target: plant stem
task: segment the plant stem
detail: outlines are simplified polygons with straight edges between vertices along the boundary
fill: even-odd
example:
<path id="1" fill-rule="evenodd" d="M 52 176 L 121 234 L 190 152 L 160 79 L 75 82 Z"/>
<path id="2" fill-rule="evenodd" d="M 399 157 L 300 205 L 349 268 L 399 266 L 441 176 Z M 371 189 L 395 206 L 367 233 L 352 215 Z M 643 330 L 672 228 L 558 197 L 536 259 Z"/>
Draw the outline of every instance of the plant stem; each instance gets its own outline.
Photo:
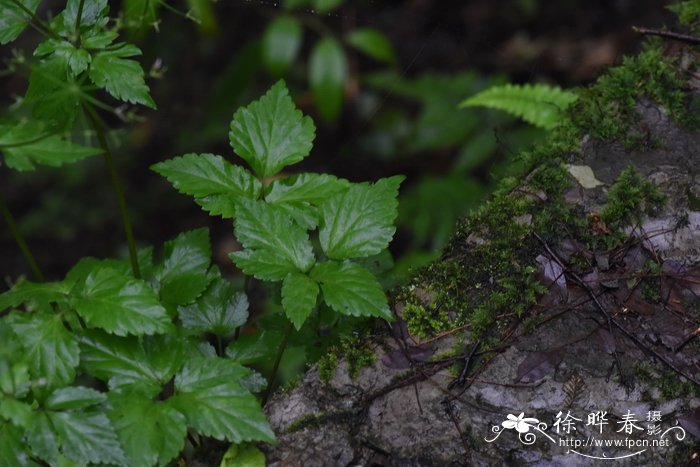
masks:
<path id="1" fill-rule="evenodd" d="M 18 228 L 14 218 L 8 208 L 1 195 L 0 198 L 0 210 L 8 226 L 10 231 L 28 263 L 31 270 L 36 279 L 40 282 L 44 282 L 45 278 L 24 238 Z"/>
<path id="2" fill-rule="evenodd" d="M 114 164 L 113 158 L 107 141 L 103 125 L 95 111 L 91 106 L 87 105 L 85 107 L 97 136 L 98 141 L 103 151 L 103 155 L 109 172 L 115 194 L 117 198 L 120 214 L 128 246 L 131 266 L 134 277 L 138 279 L 141 277 L 136 248 L 130 217 L 122 187 L 121 180 Z"/>
<path id="3" fill-rule="evenodd" d="M 272 370 L 268 379 L 268 384 L 263 400 L 263 406 L 267 401 L 272 393 L 274 384 L 279 366 L 283 355 L 285 351 L 290 337 L 293 331 L 293 325 L 289 321 L 288 326 L 283 339 L 278 349 L 273 366 Z"/>
<path id="4" fill-rule="evenodd" d="M 80 48 L 81 41 L 80 28 L 81 23 L 84 4 L 84 0 L 80 0 L 79 3 L 75 27 L 75 38 L 76 36 L 75 42 L 76 48 Z"/>

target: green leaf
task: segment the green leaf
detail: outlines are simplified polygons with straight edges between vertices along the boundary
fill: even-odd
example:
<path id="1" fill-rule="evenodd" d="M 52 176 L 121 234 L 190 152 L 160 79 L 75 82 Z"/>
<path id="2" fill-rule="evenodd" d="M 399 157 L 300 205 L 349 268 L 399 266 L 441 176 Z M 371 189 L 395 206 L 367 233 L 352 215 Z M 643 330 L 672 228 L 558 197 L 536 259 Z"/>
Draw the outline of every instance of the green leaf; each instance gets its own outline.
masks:
<path id="1" fill-rule="evenodd" d="M 191 303 L 203 292 L 211 280 L 207 275 L 211 258 L 211 249 L 208 229 L 201 228 L 188 232 L 179 234 L 174 240 L 169 241 L 164 244 L 164 255 L 165 259 L 162 268 L 156 275 L 160 282 L 160 296 L 164 304 L 182 305 Z"/>
<path id="2" fill-rule="evenodd" d="M 305 274 L 297 273 L 290 273 L 285 277 L 282 288 L 282 303 L 285 313 L 298 331 L 314 308 L 319 290 L 317 284 Z"/>
<path id="3" fill-rule="evenodd" d="M 311 271 L 310 276 L 320 284 L 324 300 L 332 309 L 339 313 L 354 316 L 375 316 L 390 320 L 394 320 L 388 306 L 387 299 L 378 281 L 368 270 L 357 264 L 347 261 L 341 263 L 332 261 L 317 264 Z"/>
<path id="4" fill-rule="evenodd" d="M 87 324 L 121 336 L 129 334 L 139 335 L 161 333 L 171 331 L 173 327 L 166 310 L 160 303 L 156 294 L 146 282 L 123 275 L 119 271 L 109 268 L 99 268 L 92 271 L 85 280 L 84 287 L 77 296 L 72 297 L 71 303 L 77 312 L 86 320 Z"/>
<path id="5" fill-rule="evenodd" d="M 30 460 L 29 454 L 26 450 L 27 446 L 23 439 L 23 433 L 21 429 L 0 420 L 0 467 L 36 466 L 40 465 Z"/>
<path id="6" fill-rule="evenodd" d="M 157 394 L 161 389 L 181 367 L 184 361 L 184 345 L 180 338 L 166 335 L 150 336 L 138 338 L 133 337 L 123 338 L 99 332 L 89 331 L 80 337 L 81 351 L 81 365 L 89 374 L 109 383 L 111 389 L 137 384 L 141 387 L 145 387 Z"/>
<path id="7" fill-rule="evenodd" d="M 59 130 L 65 130 L 71 127 L 77 114 L 83 90 L 68 71 L 68 63 L 63 58 L 53 56 L 47 59 L 40 60 L 31 67 L 29 78 L 29 83 L 24 102 L 31 106 L 33 116 L 48 123 Z"/>
<path id="8" fill-rule="evenodd" d="M 30 366 L 30 372 L 35 379 L 43 379 L 47 387 L 52 387 L 71 383 L 75 377 L 75 369 L 79 362 L 80 352 L 76 338 L 65 328 L 60 315 L 41 312 L 26 314 L 15 312 L 10 315 L 9 324 L 25 351 L 24 357 Z"/>
<path id="9" fill-rule="evenodd" d="M 104 89 L 114 97 L 120 100 L 136 104 L 142 104 L 155 110 L 156 106 L 150 95 L 148 86 L 144 83 L 144 74 L 140 64 L 136 61 L 123 58 L 140 55 L 141 51 L 136 47 L 130 44 L 120 44 L 116 48 L 97 52 L 93 57 L 89 73 L 90 78 L 95 85 Z"/>
<path id="10" fill-rule="evenodd" d="M 267 203 L 277 206 L 295 220 L 304 230 L 311 230 L 317 227 L 319 220 L 319 213 L 316 206 L 330 197 L 347 189 L 350 184 L 346 180 L 337 178 L 331 175 L 303 173 L 298 175 L 275 181 L 270 185 L 270 192 L 264 197 Z"/>
<path id="11" fill-rule="evenodd" d="M 45 407 L 51 410 L 71 410 L 87 408 L 104 402 L 107 398 L 105 394 L 87 387 L 77 386 L 57 388 L 45 401 Z"/>
<path id="12" fill-rule="evenodd" d="M 343 0 L 312 0 L 312 5 L 314 9 L 320 11 L 318 12 L 324 13 L 332 10 L 336 8 L 341 4 Z"/>
<path id="13" fill-rule="evenodd" d="M 155 164 L 152 169 L 168 179 L 180 193 L 187 194 L 195 197 L 195 202 L 212 215 L 220 215 L 225 218 L 234 218 L 237 204 L 244 198 L 253 199 L 259 196 L 261 188 L 261 184 L 252 174 L 242 167 L 229 163 L 220 156 L 211 154 L 186 154 L 186 155 Z"/>
<path id="14" fill-rule="evenodd" d="M 54 134 L 38 137 L 43 131 L 35 124 L 22 123 L 0 135 L 0 152 L 4 153 L 6 165 L 19 171 L 35 170 L 35 164 L 57 167 L 102 153 L 101 149 L 77 145 Z M 32 130 L 31 134 L 20 127 L 25 127 Z M 0 125 L 0 131 L 5 130 Z"/>
<path id="15" fill-rule="evenodd" d="M 92 57 L 88 51 L 82 48 L 76 48 L 74 44 L 66 40 L 52 39 L 48 39 L 37 46 L 34 52 L 34 56 L 43 56 L 52 54 L 67 63 L 74 76 L 77 76 L 88 69 Z"/>
<path id="16" fill-rule="evenodd" d="M 26 428 L 31 418 L 33 409 L 32 405 L 26 403 L 15 399 L 7 398 L 0 394 L 0 419 L 4 419 L 8 420 L 16 426 Z M 2 420 L 0 420 L 0 424 L 3 424 Z"/>
<path id="17" fill-rule="evenodd" d="M 117 432 L 129 464 L 135 466 L 166 465 L 182 450 L 187 432 L 187 426 L 185 416 L 164 402 L 155 402 L 137 391 L 112 391 L 109 396 L 109 400 L 112 407 L 108 414 Z"/>
<path id="18" fill-rule="evenodd" d="M 226 350 L 226 356 L 243 365 L 271 362 L 275 355 L 283 336 L 280 332 L 264 330 L 256 335 L 242 335 L 237 339 L 229 344 Z"/>
<path id="19" fill-rule="evenodd" d="M 299 271 L 304 272 L 309 270 L 315 261 L 312 246 L 307 232 L 296 224 L 279 210 L 261 201 L 246 201 L 241 202 L 235 226 L 235 234 L 240 243 L 245 247 L 245 251 L 232 253 L 231 256 L 238 267 L 248 274 L 263 280 L 282 280 L 288 273 Z"/>
<path id="20" fill-rule="evenodd" d="M 324 251 L 329 258 L 340 259 L 371 256 L 378 253 L 387 247 L 395 232 L 394 220 L 396 219 L 398 203 L 396 199 L 399 186 L 404 177 L 396 176 L 377 181 L 374 185 L 353 185 L 346 192 L 333 196 L 321 205 L 321 219 L 319 233 L 319 240 Z"/>
<path id="21" fill-rule="evenodd" d="M 169 399 L 168 403 L 185 415 L 189 425 L 203 435 L 238 443 L 242 441 L 274 441 L 274 434 L 269 426 L 257 400 L 249 391 L 240 384 L 240 380 L 249 374 L 249 370 L 230 360 L 218 358 L 195 358 L 188 361 L 175 379 L 176 395 Z"/>
<path id="22" fill-rule="evenodd" d="M 30 421 L 30 425 L 26 433 L 27 441 L 32 450 L 32 454 L 51 463 L 55 464 L 59 454 L 59 442 L 47 414 L 43 412 L 34 412 Z"/>
<path id="23" fill-rule="evenodd" d="M 106 415 L 99 411 L 92 410 L 88 411 L 71 411 L 49 412 L 45 414 L 37 413 L 37 417 L 47 417 L 60 443 L 62 453 L 69 459 L 82 464 L 95 463 L 104 463 L 123 464 L 125 459 L 115 431 Z"/>
<path id="24" fill-rule="evenodd" d="M 24 280 L 14 285 L 12 289 L 0 295 L 0 310 L 16 307 L 24 303 L 31 303 L 40 306 L 46 306 L 50 303 L 64 301 L 66 294 L 71 290 L 63 282 L 39 283 L 35 283 Z"/>
<path id="25" fill-rule="evenodd" d="M 560 87 L 541 84 L 529 84 L 521 85 L 505 84 L 507 85 L 492 87 L 461 102 L 460 107 L 482 106 L 502 110 L 512 114 L 532 124 L 546 129 L 550 129 L 558 125 L 562 119 L 562 112 L 577 99 L 577 95 L 571 92 L 563 91 Z"/>
<path id="26" fill-rule="evenodd" d="M 391 43 L 383 33 L 378 30 L 371 28 L 363 28 L 352 31 L 347 37 L 347 41 L 358 50 L 371 57 L 379 61 L 390 63 L 394 63 L 396 59 L 395 53 Z"/>
<path id="27" fill-rule="evenodd" d="M 315 134 L 315 127 L 310 117 L 304 117 L 300 111 L 296 110 L 284 82 L 280 80 L 260 99 L 243 108 L 237 110 L 231 122 L 229 136 L 231 145 L 237 154 L 247 162 L 258 176 L 265 178 L 277 174 L 282 168 L 300 161 L 309 154 Z"/>
<path id="28" fill-rule="evenodd" d="M 16 2 L 12 0 L 0 0 L 0 44 L 4 45 L 16 39 L 29 23 L 30 17 L 17 3 L 21 4 L 28 10 L 35 13 L 38 6 L 42 0 L 20 0 Z"/>
<path id="29" fill-rule="evenodd" d="M 245 443 L 243 444 L 235 444 L 231 445 L 224 455 L 220 464 L 219 467 L 266 467 L 266 461 L 264 453 L 252 444 Z"/>
<path id="30" fill-rule="evenodd" d="M 192 305 L 178 307 L 178 312 L 183 327 L 198 332 L 209 332 L 221 336 L 228 334 L 245 323 L 248 317 L 248 301 L 246 295 L 241 292 L 237 292 L 228 280 L 221 278 L 217 278 L 210 285 L 206 292 Z"/>
<path id="31" fill-rule="evenodd" d="M 21 349 L 17 346 L 13 346 L 12 350 L 15 355 L 9 354 L 9 356 L 14 357 L 12 362 L 5 358 L 0 357 L 0 393 L 17 398 L 24 397 L 30 389 L 31 383 L 28 365 L 25 358 L 20 359 L 15 356 L 21 355 Z M 12 335 L 10 326 L 3 322 L 7 335 L 3 337 L 7 340 L 15 340 L 15 336 Z"/>
<path id="32" fill-rule="evenodd" d="M 268 71 L 274 75 L 282 75 L 294 61 L 297 56 L 301 45 L 303 32 L 302 28 L 298 20 L 292 16 L 280 15 L 271 21 L 267 27 L 262 39 L 262 60 Z"/>
<path id="33" fill-rule="evenodd" d="M 79 9 L 82 5 L 81 22 L 81 27 L 90 26 L 94 25 L 108 13 L 108 4 L 107 0 L 92 0 L 86 1 L 82 0 L 68 0 L 66 7 L 62 14 L 65 28 L 69 30 L 75 28 Z"/>
<path id="34" fill-rule="evenodd" d="M 340 44 L 334 38 L 326 37 L 317 42 L 312 51 L 309 61 L 309 80 L 313 94 L 315 105 L 321 117 L 328 121 L 336 119 L 341 111 L 344 99 L 344 89 L 347 76 L 347 60 Z"/>

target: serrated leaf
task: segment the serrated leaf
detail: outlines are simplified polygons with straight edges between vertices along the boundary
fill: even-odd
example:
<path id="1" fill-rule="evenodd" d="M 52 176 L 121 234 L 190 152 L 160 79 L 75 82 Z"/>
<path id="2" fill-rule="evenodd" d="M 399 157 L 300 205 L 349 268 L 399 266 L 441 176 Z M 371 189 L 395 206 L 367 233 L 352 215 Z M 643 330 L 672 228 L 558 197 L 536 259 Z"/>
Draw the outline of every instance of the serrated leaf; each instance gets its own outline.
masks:
<path id="1" fill-rule="evenodd" d="M 80 386 L 72 386 L 57 389 L 51 393 L 45 402 L 45 407 L 51 410 L 67 410 L 84 409 L 101 403 L 106 401 L 106 395 L 91 388 Z"/>
<path id="2" fill-rule="evenodd" d="M 82 464 L 97 463 L 104 463 L 123 464 L 125 459 L 115 431 L 106 415 L 102 411 L 91 410 L 89 411 L 71 411 L 49 412 L 46 415 L 59 440 L 62 453 L 69 459 Z"/>
<path id="3" fill-rule="evenodd" d="M 184 361 L 184 345 L 180 338 L 166 335 L 162 335 L 137 338 L 133 337 L 123 338 L 100 332 L 87 332 L 80 337 L 81 357 L 81 365 L 89 374 L 109 383 L 109 387 L 113 389 L 129 385 L 137 385 L 148 388 L 156 394 L 161 390 L 162 385 L 166 384 L 180 368 Z"/>
<path id="4" fill-rule="evenodd" d="M 274 357 L 278 347 L 283 338 L 282 332 L 264 330 L 256 335 L 242 335 L 237 339 L 229 344 L 226 350 L 226 356 L 243 365 L 247 365 L 257 363 L 263 363 L 271 361 Z"/>
<path id="5" fill-rule="evenodd" d="M 28 443 L 31 448 L 32 454 L 50 463 L 55 462 L 59 454 L 59 442 L 51 424 L 47 414 L 43 412 L 34 412 L 32 415 L 29 428 L 26 432 L 26 438 Z"/>
<path id="6" fill-rule="evenodd" d="M 362 266 L 348 261 L 342 262 L 329 261 L 317 264 L 310 272 L 310 276 L 319 283 L 325 303 L 335 311 L 342 314 L 354 316 L 375 316 L 389 320 L 393 320 L 385 294 L 376 278 Z"/>
<path id="7" fill-rule="evenodd" d="M 66 295 L 71 289 L 62 282 L 40 283 L 35 283 L 24 280 L 14 285 L 12 289 L 0 295 L 0 310 L 3 310 L 18 306 L 24 303 L 32 303 L 41 306 L 45 306 L 53 302 L 63 301 Z"/>
<path id="8" fill-rule="evenodd" d="M 156 106 L 150 95 L 148 87 L 145 83 L 143 70 L 137 61 L 124 58 L 140 55 L 141 51 L 136 47 L 130 44 L 122 44 L 117 47 L 109 50 L 103 50 L 94 54 L 89 72 L 90 78 L 95 85 L 104 89 L 114 97 L 120 100 L 136 104 L 142 104 L 155 110 Z"/>
<path id="9" fill-rule="evenodd" d="M 290 273 L 284 279 L 281 292 L 282 298 L 282 303 L 285 313 L 298 331 L 314 308 L 319 290 L 318 286 L 314 280 L 310 279 L 307 275 L 299 273 Z"/>
<path id="10" fill-rule="evenodd" d="M 76 48 L 74 44 L 69 41 L 60 39 L 48 39 L 38 45 L 34 52 L 34 56 L 43 56 L 53 54 L 57 57 L 66 62 L 72 72 L 73 76 L 77 76 L 88 69 L 92 57 L 88 51 L 82 48 Z"/>
<path id="11" fill-rule="evenodd" d="M 53 166 L 59 166 L 65 163 L 76 161 L 89 156 L 101 153 L 100 149 L 81 146 L 66 140 L 48 130 L 38 121 L 25 120 L 18 123 L 0 125 L 0 151 L 4 154 L 7 165 L 17 170 L 34 170 L 34 163 Z"/>
<path id="12" fill-rule="evenodd" d="M 30 466 L 34 467 L 39 465 L 32 461 L 26 449 L 26 444 L 23 439 L 23 431 L 19 428 L 7 423 L 0 421 L 0 467 L 13 467 L 22 466 L 20 467 Z"/>
<path id="13" fill-rule="evenodd" d="M 379 61 L 390 63 L 394 63 L 396 59 L 395 53 L 391 43 L 381 31 L 371 28 L 362 28 L 352 31 L 347 37 L 347 41 L 358 50 L 367 55 Z"/>
<path id="14" fill-rule="evenodd" d="M 291 16 L 279 15 L 269 23 L 262 37 L 262 60 L 269 72 L 275 75 L 282 75 L 294 61 L 299 51 L 302 42 L 303 30 L 298 20 Z"/>
<path id="15" fill-rule="evenodd" d="M 244 441 L 274 441 L 274 434 L 269 426 L 257 400 L 249 391 L 240 384 L 240 379 L 250 374 L 249 370 L 230 360 L 218 358 L 195 358 L 188 361 L 175 379 L 176 395 L 169 399 L 168 403 L 185 415 L 190 425 L 201 434 L 238 443 Z"/>
<path id="16" fill-rule="evenodd" d="M 30 420 L 33 408 L 30 404 L 14 399 L 4 397 L 0 395 L 0 424 L 3 423 L 2 419 L 8 420 L 16 426 L 26 428 Z"/>
<path id="17" fill-rule="evenodd" d="M 180 193 L 187 194 L 195 197 L 195 202 L 213 215 L 220 215 L 225 218 L 233 218 L 235 214 L 235 208 L 241 198 L 255 199 L 260 195 L 261 184 L 252 174 L 242 167 L 229 163 L 220 156 L 211 154 L 186 154 L 186 155 L 153 165 L 152 169 L 168 179 Z"/>
<path id="18" fill-rule="evenodd" d="M 42 0 L 20 0 L 16 2 L 12 0 L 0 0 L 0 44 L 4 45 L 14 40 L 18 37 L 28 24 L 30 20 L 30 16 L 25 12 L 25 8 L 33 13 L 35 13 L 38 6 Z M 22 6 L 18 5 L 19 2 Z"/>
<path id="19" fill-rule="evenodd" d="M 353 185 L 344 193 L 333 196 L 320 206 L 321 218 L 319 233 L 319 240 L 324 251 L 329 258 L 340 259 L 371 256 L 378 253 L 387 247 L 395 232 L 394 222 L 397 215 L 397 203 L 398 188 L 404 177 L 395 176 L 380 180 L 373 185 Z"/>
<path id="20" fill-rule="evenodd" d="M 330 197 L 347 189 L 350 184 L 346 180 L 337 178 L 331 175 L 305 173 L 279 180 L 275 180 L 270 186 L 270 191 L 265 197 L 265 201 L 278 207 L 294 219 L 299 226 L 306 230 L 311 230 L 317 227 L 319 219 L 318 205 Z"/>
<path id="21" fill-rule="evenodd" d="M 37 379 L 42 379 L 47 387 L 51 387 L 68 384 L 73 381 L 79 360 L 80 352 L 76 338 L 65 328 L 60 315 L 41 312 L 25 314 L 15 312 L 10 315 L 9 324 L 25 352 L 24 356 L 29 365 L 32 376 Z"/>
<path id="22" fill-rule="evenodd" d="M 230 282 L 222 278 L 214 279 L 204 294 L 192 305 L 178 307 L 179 316 L 184 328 L 199 332 L 210 332 L 220 336 L 228 334 L 245 323 L 248 317 L 248 301 L 246 295 L 241 292 L 237 292 Z"/>
<path id="23" fill-rule="evenodd" d="M 187 426 L 185 416 L 164 402 L 155 402 L 137 391 L 131 392 L 113 392 L 109 396 L 109 400 L 112 407 L 108 414 L 117 433 L 129 464 L 134 466 L 167 465 L 182 450 L 187 432 Z"/>
<path id="24" fill-rule="evenodd" d="M 82 90 L 80 86 L 69 72 L 67 61 L 59 57 L 52 57 L 38 61 L 32 66 L 29 77 L 29 83 L 24 102 L 31 106 L 33 116 L 48 123 L 54 128 L 61 130 L 65 130 L 71 127 L 78 111 Z"/>
<path id="25" fill-rule="evenodd" d="M 7 396 L 21 398 L 26 395 L 30 388 L 30 377 L 28 364 L 24 359 L 20 359 L 15 356 L 21 355 L 21 348 L 18 346 L 13 346 L 12 352 L 7 355 L 13 357 L 13 362 L 0 356 L 0 392 Z M 8 325 L 9 321 L 3 320 L 0 326 L 4 328 L 7 333 L 5 339 L 14 341 L 16 338 L 12 333 L 10 326 Z"/>
<path id="26" fill-rule="evenodd" d="M 157 296 L 153 290 L 146 282 L 126 276 L 111 268 L 99 268 L 92 271 L 87 277 L 83 288 L 77 296 L 72 297 L 71 303 L 80 316 L 84 318 L 89 326 L 103 329 L 108 332 L 123 336 L 128 334 L 139 335 L 147 335 L 167 332 L 174 329 L 166 310 L 160 303 Z"/>
<path id="27" fill-rule="evenodd" d="M 529 84 L 521 85 L 508 84 L 500 86 L 495 86 L 479 93 L 461 102 L 459 107 L 482 106 L 502 110 L 521 118 L 527 122 L 546 129 L 551 129 L 560 123 L 562 118 L 562 112 L 577 99 L 577 95 L 568 91 L 564 91 L 559 87 L 542 84 Z"/>
<path id="28" fill-rule="evenodd" d="M 261 98 L 245 107 L 237 110 L 231 122 L 229 136 L 231 145 L 236 153 L 244 159 L 258 176 L 265 178 L 277 174 L 282 168 L 300 161 L 309 154 L 315 134 L 315 127 L 310 117 L 304 117 L 300 111 L 296 109 L 284 82 L 280 80 Z"/>
<path id="29" fill-rule="evenodd" d="M 203 228 L 179 234 L 175 239 L 164 243 L 164 255 L 165 259 L 162 267 L 156 275 L 160 283 L 160 296 L 163 303 L 171 305 L 184 305 L 193 302 L 205 290 L 211 279 L 206 275 L 211 259 L 211 249 L 208 229 Z"/>
<path id="30" fill-rule="evenodd" d="M 340 44 L 333 37 L 325 37 L 317 42 L 311 52 L 309 63 L 309 80 L 313 94 L 315 106 L 322 118 L 328 121 L 335 120 L 341 112 L 345 93 L 345 84 L 347 77 L 347 60 Z"/>
<path id="31" fill-rule="evenodd" d="M 248 274 L 263 280 L 282 280 L 288 273 L 299 271 L 304 272 L 309 270 L 315 261 L 312 246 L 307 232 L 296 224 L 279 210 L 261 201 L 245 201 L 240 204 L 235 226 L 235 236 L 244 247 L 245 251 L 232 253 L 231 256 L 238 267 Z"/>

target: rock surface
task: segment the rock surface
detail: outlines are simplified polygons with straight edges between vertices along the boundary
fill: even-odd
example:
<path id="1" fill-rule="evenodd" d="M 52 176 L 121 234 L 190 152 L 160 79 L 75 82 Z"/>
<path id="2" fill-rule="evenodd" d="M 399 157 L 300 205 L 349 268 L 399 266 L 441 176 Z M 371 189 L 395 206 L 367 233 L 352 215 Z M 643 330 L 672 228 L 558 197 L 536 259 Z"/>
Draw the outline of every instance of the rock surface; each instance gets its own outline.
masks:
<path id="1" fill-rule="evenodd" d="M 538 326 L 528 334 L 521 324 L 500 352 L 489 354 L 481 371 L 466 379 L 464 386 L 451 387 L 456 372 L 468 358 L 474 343 L 456 332 L 426 344 L 435 351 L 431 360 L 402 369 L 389 368 L 381 359 L 388 351 L 417 345 L 411 337 L 388 336 L 375 342 L 378 359 L 373 367 L 364 368 L 354 380 L 348 377 L 347 364 L 341 362 L 331 381 L 323 383 L 314 367 L 292 391 L 276 395 L 265 409 L 278 436 L 279 444 L 265 449 L 269 465 L 328 466 L 372 465 L 403 466 L 460 465 L 480 466 L 513 465 L 552 466 L 596 466 L 601 458 L 618 458 L 614 466 L 651 465 L 686 465 L 698 440 L 698 414 L 690 415 L 700 404 L 697 383 L 700 379 L 700 354 L 697 339 L 687 339 L 700 324 L 700 216 L 700 134 L 675 125 L 663 110 L 650 104 L 640 104 L 640 122 L 659 143 L 654 149 L 630 151 L 612 143 L 584 142 L 583 155 L 570 163 L 588 166 L 602 185 L 584 189 L 572 176 L 567 202 L 580 204 L 586 213 L 599 212 L 616 177 L 630 164 L 668 196 L 668 203 L 641 224 L 627 229 L 632 236 L 642 240 L 619 255 L 601 255 L 595 258 L 596 266 L 585 279 L 588 290 L 566 273 L 562 296 L 542 300 Z M 636 266 L 638 271 L 650 258 L 662 265 L 668 297 L 655 305 L 644 300 L 621 271 Z M 544 244 L 540 252 L 543 267 L 558 258 Z M 607 425 L 590 425 L 589 415 L 604 411 Z M 618 447 L 591 446 L 592 440 L 629 443 Z M 625 416 L 635 416 L 634 426 L 625 423 Z M 567 413 L 578 419 L 567 427 Z M 457 347 L 464 356 L 448 356 Z M 693 379 L 694 383 L 679 376 L 679 372 Z"/>

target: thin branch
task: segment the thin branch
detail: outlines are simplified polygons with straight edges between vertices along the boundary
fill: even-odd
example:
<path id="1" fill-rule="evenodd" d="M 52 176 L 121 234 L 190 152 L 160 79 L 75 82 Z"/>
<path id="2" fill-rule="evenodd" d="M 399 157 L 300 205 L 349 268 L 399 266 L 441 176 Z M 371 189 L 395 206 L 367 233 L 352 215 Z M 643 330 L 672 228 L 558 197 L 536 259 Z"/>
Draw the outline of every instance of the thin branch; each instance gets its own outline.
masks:
<path id="1" fill-rule="evenodd" d="M 643 27 L 639 27 L 633 26 L 632 29 L 636 32 L 643 35 L 655 36 L 664 38 L 695 45 L 700 44 L 700 37 L 687 34 L 673 32 L 664 30 L 652 29 Z"/>
<path id="2" fill-rule="evenodd" d="M 40 282 L 44 282 L 45 278 L 29 247 L 19 229 L 13 216 L 6 205 L 1 195 L 0 198 L 0 210 L 7 224 L 10 231 L 28 263 L 31 270 L 36 279 Z"/>

